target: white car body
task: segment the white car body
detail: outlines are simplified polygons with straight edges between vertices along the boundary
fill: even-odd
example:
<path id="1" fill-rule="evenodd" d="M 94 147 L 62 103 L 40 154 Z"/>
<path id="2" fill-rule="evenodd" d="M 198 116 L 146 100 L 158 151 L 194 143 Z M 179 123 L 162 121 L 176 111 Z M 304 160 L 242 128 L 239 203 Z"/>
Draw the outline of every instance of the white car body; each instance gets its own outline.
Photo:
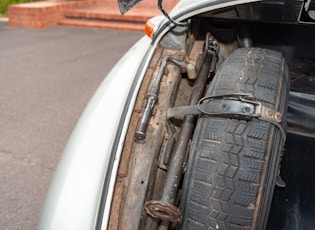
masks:
<path id="1" fill-rule="evenodd" d="M 147 67 L 155 49 L 156 45 L 166 32 L 174 26 L 165 18 L 160 24 L 154 35 L 152 40 L 145 36 L 129 50 L 106 77 L 89 103 L 76 126 L 66 147 L 55 172 L 48 192 L 38 228 L 43 230 L 84 229 L 107 228 L 111 203 L 118 165 L 128 125 L 138 91 Z M 181 0 L 170 14 L 174 19 L 180 21 L 195 15 L 212 10 L 234 5 L 252 2 L 257 0 L 239 0 L 233 1 L 219 0 L 215 1 L 203 0 Z M 100 213 L 100 209 L 105 210 Z"/>

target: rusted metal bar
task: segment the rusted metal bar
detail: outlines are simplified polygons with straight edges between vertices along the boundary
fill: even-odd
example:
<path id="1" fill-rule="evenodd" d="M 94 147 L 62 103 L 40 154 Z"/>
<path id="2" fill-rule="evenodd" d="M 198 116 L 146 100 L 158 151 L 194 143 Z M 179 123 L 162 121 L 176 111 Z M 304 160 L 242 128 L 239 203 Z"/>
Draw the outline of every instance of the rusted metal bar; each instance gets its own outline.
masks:
<path id="1" fill-rule="evenodd" d="M 174 204 L 183 170 L 183 165 L 187 149 L 194 130 L 197 117 L 192 115 L 186 115 L 181 126 L 180 132 L 172 155 L 170 161 L 163 191 L 160 200 L 156 200 L 148 201 L 145 206 L 147 213 L 156 218 L 173 222 L 179 222 L 182 218 L 181 213 Z M 193 105 L 197 104 L 200 99 L 203 95 L 205 91 L 207 79 L 208 79 L 213 60 L 217 54 L 217 50 L 213 50 L 212 46 L 215 41 L 214 37 L 207 33 L 206 42 L 205 53 L 203 62 L 191 96 L 189 104 Z"/>
<path id="2" fill-rule="evenodd" d="M 147 127 L 151 117 L 153 109 L 155 105 L 158 101 L 158 95 L 162 78 L 165 73 L 165 72 L 168 62 L 170 62 L 180 67 L 181 68 L 181 72 L 185 72 L 187 67 L 188 62 L 187 64 L 185 61 L 179 61 L 169 56 L 166 56 L 161 63 L 161 65 L 156 78 L 154 82 L 148 92 L 146 96 L 147 102 L 143 115 L 138 124 L 138 127 L 134 135 L 135 139 L 138 140 L 144 140 L 146 136 L 146 133 Z"/>

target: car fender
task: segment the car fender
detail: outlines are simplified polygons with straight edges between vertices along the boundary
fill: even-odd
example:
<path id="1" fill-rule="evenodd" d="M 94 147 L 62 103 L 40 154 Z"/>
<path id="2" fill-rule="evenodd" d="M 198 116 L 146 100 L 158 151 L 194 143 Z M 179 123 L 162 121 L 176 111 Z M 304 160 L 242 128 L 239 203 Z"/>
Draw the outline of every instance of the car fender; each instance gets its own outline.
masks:
<path id="1" fill-rule="evenodd" d="M 109 165 L 112 150 L 121 121 L 121 117 L 128 97 L 136 93 L 138 84 L 142 80 L 138 77 L 145 74 L 139 72 L 140 66 L 146 63 L 144 58 L 149 56 L 151 39 L 143 37 L 124 55 L 103 81 L 85 109 L 76 126 L 70 138 L 59 162 L 54 174 L 50 185 L 41 217 L 38 229 L 94 229 L 96 224 L 104 182 Z M 133 88 L 134 92 L 129 91 Z"/>

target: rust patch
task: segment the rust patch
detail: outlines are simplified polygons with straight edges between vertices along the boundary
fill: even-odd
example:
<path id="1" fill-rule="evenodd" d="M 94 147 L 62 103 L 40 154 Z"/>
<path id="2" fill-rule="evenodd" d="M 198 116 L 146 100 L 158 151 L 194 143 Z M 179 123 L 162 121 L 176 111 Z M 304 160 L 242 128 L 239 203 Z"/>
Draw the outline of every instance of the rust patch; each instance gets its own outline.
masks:
<path id="1" fill-rule="evenodd" d="M 114 195 L 110 216 L 109 229 L 113 230 L 120 229 L 138 229 L 148 219 L 147 215 L 143 216 L 143 205 L 147 196 L 151 197 L 153 192 L 152 188 L 154 187 L 156 172 L 158 168 L 152 166 L 156 166 L 158 162 L 158 156 L 164 138 L 165 112 L 166 108 L 173 105 L 175 98 L 172 92 L 178 90 L 180 77 L 177 69 L 172 72 L 177 74 L 169 74 L 166 80 L 162 81 L 160 92 L 160 102 L 156 107 L 154 114 L 151 118 L 150 125 L 147 130 L 151 138 L 141 142 L 134 142 L 134 134 L 137 128 L 138 122 L 142 115 L 142 111 L 146 100 L 146 94 L 156 71 L 158 70 L 161 57 L 167 54 L 161 49 L 157 49 L 151 61 L 139 90 L 131 119 L 129 125 L 121 157 L 115 186 Z M 172 64 L 168 67 L 171 69 L 175 68 Z M 125 223 L 129 224 L 127 227 Z M 153 229 L 149 227 L 148 229 Z"/>
<path id="2" fill-rule="evenodd" d="M 163 49 L 159 48 L 161 49 L 157 49 L 151 61 L 146 73 L 143 81 L 140 88 L 134 109 L 135 112 L 141 113 L 143 109 L 144 104 L 143 102 L 145 99 L 146 94 L 150 83 L 152 79 L 153 74 L 156 68 L 156 65 L 155 65 L 160 58 L 163 52 Z"/>
<path id="3" fill-rule="evenodd" d="M 110 218 L 108 228 L 110 230 L 115 230 L 119 229 L 119 226 L 120 210 L 123 199 L 124 191 L 125 187 L 123 183 L 121 182 L 117 182 L 115 186 L 115 192 L 113 198 L 111 207 Z"/>
<path id="4" fill-rule="evenodd" d="M 146 73 L 146 75 L 141 85 L 138 95 L 135 105 L 134 110 L 135 112 L 140 113 L 142 112 L 143 104 L 143 103 L 146 98 L 146 93 L 148 89 L 150 83 L 154 70 L 151 68 L 149 68 Z"/>
<path id="5" fill-rule="evenodd" d="M 124 145 L 122 154 L 118 171 L 118 177 L 123 178 L 121 177 L 126 177 L 128 174 L 129 167 L 132 148 L 134 141 L 134 134 L 137 127 L 137 124 L 141 116 L 143 106 L 145 98 L 146 93 L 148 89 L 152 76 L 155 66 L 151 63 L 156 63 L 157 61 L 161 56 L 163 52 L 163 49 L 157 49 L 150 63 L 149 68 L 148 68 L 143 81 L 140 88 L 135 105 L 133 113 L 128 129 L 127 134 Z"/>
<path id="6" fill-rule="evenodd" d="M 134 134 L 137 127 L 138 120 L 140 119 L 140 114 L 135 112 L 134 112 L 131 119 L 128 129 L 127 133 L 128 133 L 127 137 L 126 137 L 124 145 L 121 159 L 118 172 L 118 177 L 126 177 L 128 174 L 129 167 L 131 154 L 132 148 L 134 141 L 133 134 Z"/>

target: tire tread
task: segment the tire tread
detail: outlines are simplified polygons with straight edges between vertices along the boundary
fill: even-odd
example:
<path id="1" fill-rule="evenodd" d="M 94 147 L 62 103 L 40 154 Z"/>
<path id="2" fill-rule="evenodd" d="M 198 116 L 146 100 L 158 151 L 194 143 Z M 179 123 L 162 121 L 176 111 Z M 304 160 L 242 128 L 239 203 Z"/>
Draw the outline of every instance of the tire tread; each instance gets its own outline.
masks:
<path id="1" fill-rule="evenodd" d="M 270 162 L 279 161 L 281 153 L 280 138 L 273 138 L 281 133 L 272 125 L 267 122 L 254 119 L 250 121 L 224 118 L 203 116 L 198 121 L 191 147 L 187 170 L 184 182 L 182 208 L 184 212 L 184 218 L 181 228 L 186 229 L 246 229 L 261 228 L 257 224 L 258 213 L 262 205 L 261 202 L 270 202 L 274 189 L 264 192 L 262 185 L 271 177 L 275 176 L 275 167 L 270 171 L 267 166 L 272 164 Z M 287 96 L 281 99 L 280 95 L 288 95 L 281 91 L 288 91 L 288 77 L 285 70 L 286 65 L 281 54 L 271 50 L 256 48 L 243 48 L 235 51 L 230 55 L 214 78 L 212 83 L 207 92 L 207 96 L 235 93 L 248 93 L 253 95 L 255 99 L 264 105 L 279 111 L 285 115 Z M 274 153 L 269 152 L 275 144 L 278 152 Z M 266 201 L 260 197 L 266 196 Z"/>

